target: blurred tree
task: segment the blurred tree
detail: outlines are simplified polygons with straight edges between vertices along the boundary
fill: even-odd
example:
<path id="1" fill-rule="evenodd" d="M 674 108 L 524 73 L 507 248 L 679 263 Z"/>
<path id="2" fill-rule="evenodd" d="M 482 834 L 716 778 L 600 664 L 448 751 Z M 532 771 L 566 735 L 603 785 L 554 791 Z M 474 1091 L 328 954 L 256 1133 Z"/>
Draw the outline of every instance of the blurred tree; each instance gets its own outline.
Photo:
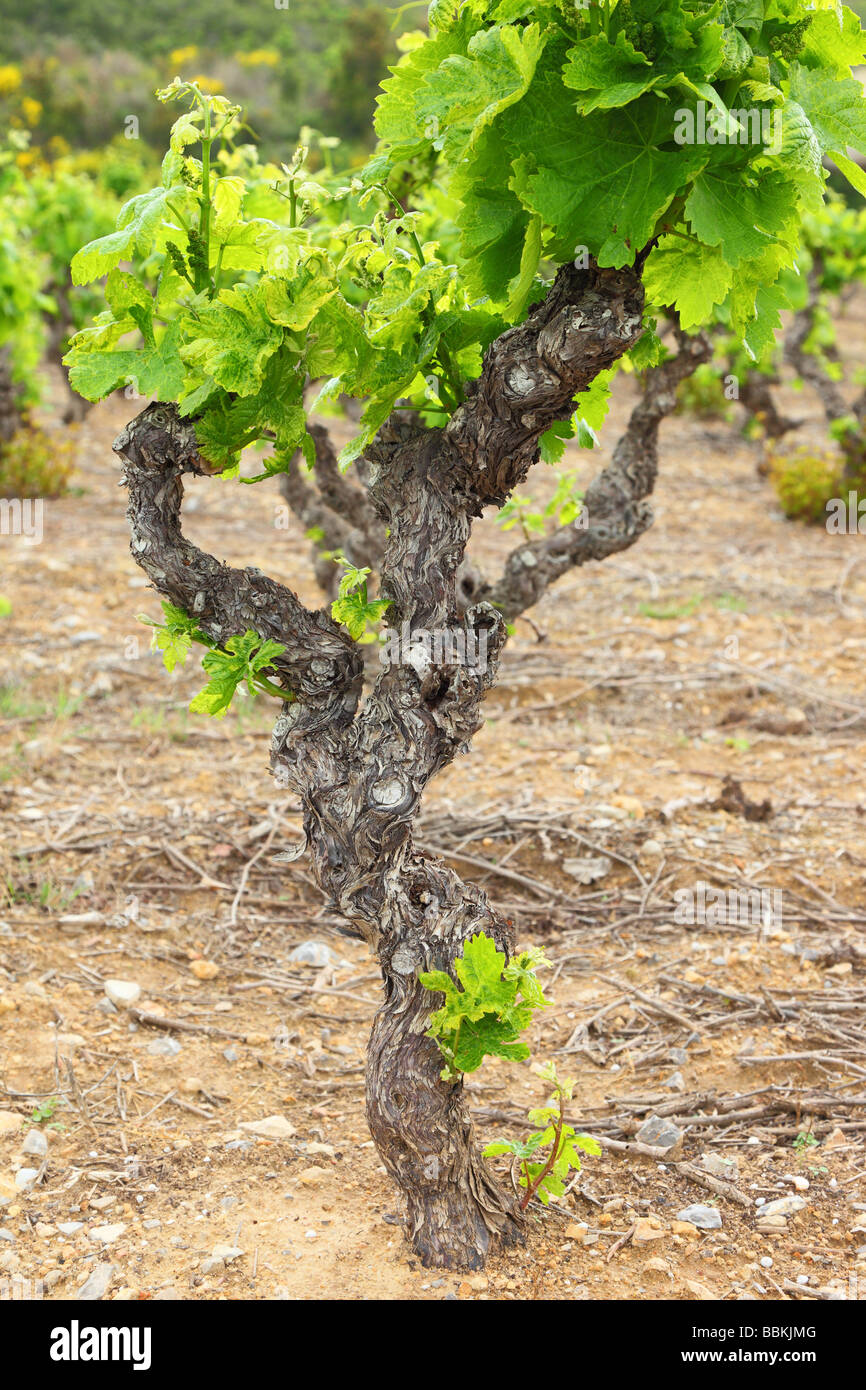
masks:
<path id="1" fill-rule="evenodd" d="M 388 62 L 397 56 L 385 11 L 380 6 L 368 5 L 364 9 L 349 14 L 343 22 L 345 33 L 338 47 L 337 63 L 325 105 L 325 128 L 333 131 L 349 141 L 367 136 L 370 127 L 378 85 L 385 73 Z"/>

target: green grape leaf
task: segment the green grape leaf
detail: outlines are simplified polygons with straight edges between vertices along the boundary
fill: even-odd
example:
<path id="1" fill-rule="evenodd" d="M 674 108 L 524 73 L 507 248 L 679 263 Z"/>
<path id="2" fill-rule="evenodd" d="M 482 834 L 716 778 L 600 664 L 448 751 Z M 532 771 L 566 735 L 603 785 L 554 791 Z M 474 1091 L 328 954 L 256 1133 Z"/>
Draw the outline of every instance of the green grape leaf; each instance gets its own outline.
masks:
<path id="1" fill-rule="evenodd" d="M 673 307 L 679 312 L 682 329 L 689 332 L 711 321 L 715 306 L 724 302 L 733 281 L 733 268 L 727 263 L 720 247 L 714 247 L 678 236 L 669 235 L 662 238 L 647 260 L 644 273 L 644 282 L 648 299 L 662 308 Z"/>
<path id="2" fill-rule="evenodd" d="M 192 712 L 203 712 L 220 719 L 225 716 L 240 685 L 245 683 L 251 696 L 262 688 L 268 689 L 268 683 L 262 679 L 262 672 L 271 669 L 276 658 L 286 650 L 282 644 L 262 638 L 253 631 L 248 630 L 242 635 L 236 635 L 228 639 L 224 649 L 212 649 L 202 658 L 202 666 L 210 678 L 205 688 L 194 697 L 189 707 Z M 280 694 L 282 698 L 288 698 L 288 693 L 272 689 L 268 692 Z"/>
<path id="3" fill-rule="evenodd" d="M 279 348 L 282 338 L 281 328 L 269 316 L 261 287 L 240 284 L 233 288 L 221 291 L 218 298 L 198 312 L 195 319 L 186 326 L 191 339 L 182 349 L 183 361 L 203 375 L 211 376 L 224 390 L 242 396 L 254 395 L 261 387 L 266 361 Z"/>
<path id="4" fill-rule="evenodd" d="M 650 93 L 618 111 L 599 111 L 579 119 L 562 84 L 548 81 L 535 86 L 518 110 L 508 113 L 510 143 L 533 156 L 539 171 L 525 180 L 524 202 L 556 231 L 549 253 L 562 260 L 571 259 L 582 244 L 604 265 L 619 266 L 629 263 L 652 236 L 657 223 L 680 188 L 698 173 L 707 160 L 707 151 L 687 144 L 672 152 L 660 147 L 673 139 L 669 107 Z"/>
<path id="5" fill-rule="evenodd" d="M 152 638 L 152 650 L 161 652 L 166 670 L 171 672 L 179 665 L 183 667 L 193 642 L 209 647 L 214 645 L 211 640 L 199 627 L 195 619 L 178 607 L 165 600 L 161 603 L 164 619 L 161 624 L 141 614 L 139 620 L 155 629 Z"/>
<path id="6" fill-rule="evenodd" d="M 698 174 L 684 207 L 692 230 L 701 241 L 711 247 L 720 247 L 725 260 L 734 269 L 744 261 L 758 258 L 768 247 L 792 236 L 796 216 L 797 198 L 788 179 L 780 173 L 768 171 L 754 187 L 744 183 L 742 167 L 737 167 L 736 156 L 727 163 L 719 159 Z"/>

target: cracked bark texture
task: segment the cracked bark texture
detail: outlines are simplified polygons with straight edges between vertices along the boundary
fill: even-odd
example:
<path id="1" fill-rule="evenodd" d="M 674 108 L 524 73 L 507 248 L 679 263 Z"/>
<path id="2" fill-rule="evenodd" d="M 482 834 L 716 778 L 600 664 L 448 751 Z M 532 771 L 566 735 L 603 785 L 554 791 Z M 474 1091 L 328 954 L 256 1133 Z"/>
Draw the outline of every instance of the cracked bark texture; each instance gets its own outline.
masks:
<path id="1" fill-rule="evenodd" d="M 593 480 L 585 492 L 583 518 L 518 547 L 509 556 L 500 579 L 482 589 L 480 596 L 496 605 L 510 622 L 537 602 L 548 588 L 570 569 L 630 548 L 652 524 L 653 512 L 648 499 L 654 489 L 658 470 L 658 437 L 660 422 L 676 408 L 678 384 L 711 356 L 711 344 L 705 336 L 690 337 L 678 331 L 679 350 L 675 356 L 646 372 L 640 399 L 633 409 L 626 429 L 616 445 L 611 461 Z"/>
<path id="2" fill-rule="evenodd" d="M 360 651 L 323 611 L 310 612 L 285 588 L 253 569 L 233 570 L 188 543 L 179 529 L 183 473 L 208 471 L 196 449 L 194 427 L 169 406 L 149 406 L 115 442 L 125 464 L 133 554 L 160 593 L 196 616 L 203 629 L 218 642 L 249 627 L 286 645 L 278 675 L 297 697 L 275 720 L 271 760 L 276 783 L 298 794 L 315 878 L 332 903 L 379 956 L 385 992 L 368 1047 L 367 1116 L 377 1148 L 405 1199 L 407 1235 L 425 1264 L 453 1268 L 480 1268 L 494 1235 L 507 1243 L 522 1240 L 522 1218 L 513 1195 L 501 1189 L 479 1155 L 461 1084 L 442 1082 L 440 1053 L 426 1033 L 438 997 L 418 985 L 419 969 L 452 969 L 468 938 L 482 930 L 510 953 L 513 932 L 480 889 L 413 845 L 412 827 L 426 783 L 468 746 L 480 723 L 480 702 L 494 680 L 506 631 L 501 613 L 488 601 L 468 602 L 460 578 L 472 520 L 490 502 L 503 502 L 537 457 L 539 438 L 552 422 L 569 414 L 573 396 L 633 345 L 641 333 L 642 288 L 636 272 L 562 269 L 546 300 L 493 345 L 466 402 L 444 429 L 426 429 L 396 411 L 369 448 L 361 477 L 372 519 L 383 534 L 379 592 L 390 601 L 388 626 L 408 634 L 399 660 L 383 662 L 373 688 L 362 701 Z M 458 643 L 437 653 L 422 638 L 431 631 L 460 637 L 467 652 L 486 641 L 486 661 L 460 660 Z M 346 497 L 326 461 L 318 487 L 318 500 L 338 517 Z M 618 465 L 623 475 L 645 475 L 637 445 Z M 623 503 L 622 485 L 610 484 L 609 513 Z"/>

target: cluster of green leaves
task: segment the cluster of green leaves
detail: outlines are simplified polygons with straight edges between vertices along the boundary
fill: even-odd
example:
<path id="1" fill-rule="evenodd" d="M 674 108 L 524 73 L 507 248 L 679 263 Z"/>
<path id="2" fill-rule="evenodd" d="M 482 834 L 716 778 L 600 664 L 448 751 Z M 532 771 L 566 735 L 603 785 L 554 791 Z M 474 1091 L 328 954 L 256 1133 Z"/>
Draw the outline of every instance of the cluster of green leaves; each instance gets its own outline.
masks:
<path id="1" fill-rule="evenodd" d="M 542 951 L 536 948 L 522 952 L 510 961 L 497 948 L 493 939 L 479 932 L 466 943 L 462 957 L 454 963 L 460 988 L 445 971 L 421 972 L 418 978 L 424 989 L 445 994 L 445 1004 L 432 1014 L 428 1035 L 437 1042 L 445 1062 L 441 1075 L 445 1080 L 457 1080 L 462 1073 L 476 1071 L 481 1065 L 485 1055 L 501 1056 L 513 1061 L 523 1061 L 530 1055 L 528 1046 L 517 1039 L 529 1025 L 536 1010 L 546 1007 L 548 1003 L 535 973 L 538 967 L 548 963 Z"/>
<path id="2" fill-rule="evenodd" d="M 846 372 L 837 350 L 839 323 L 844 321 L 843 300 L 853 287 L 866 285 L 866 206 L 850 206 L 841 195 L 831 190 L 821 208 L 804 214 L 801 243 L 794 266 L 783 270 L 778 281 L 790 307 L 798 311 L 813 302 L 813 326 L 802 346 L 805 353 L 814 358 L 828 379 L 843 382 Z M 718 330 L 714 340 L 714 357 L 679 385 L 681 408 L 694 412 L 730 416 L 732 409 L 722 387 L 729 374 L 742 382 L 748 374 L 778 375 L 785 364 L 782 342 L 770 341 L 758 361 L 751 359 L 737 338 L 726 305 L 721 305 L 716 312 Z M 838 440 L 861 426 L 853 415 L 846 415 L 828 425 L 828 437 Z M 787 511 L 789 499 L 795 514 L 810 512 L 810 506 L 802 507 L 803 497 L 782 498 Z M 829 460 L 822 456 L 812 473 L 817 487 Z M 800 464 L 792 472 L 795 494 L 799 488 Z M 748 421 L 747 430 L 760 431 L 760 422 Z M 862 385 L 862 373 L 856 370 L 851 375 L 854 382 Z M 803 383 L 795 378 L 794 386 L 799 389 Z"/>
<path id="3" fill-rule="evenodd" d="M 182 415 L 194 417 L 201 454 L 220 469 L 234 469 L 243 448 L 257 442 L 273 449 L 259 478 L 286 469 L 298 447 L 312 465 L 315 453 L 306 427 L 305 386 L 319 381 L 318 404 L 344 393 L 367 399 L 360 432 L 341 455 L 345 465 L 358 456 L 401 397 L 451 412 L 462 398 L 463 382 L 480 371 L 483 349 L 507 326 L 497 311 L 470 303 L 455 266 L 442 261 L 435 241 L 421 245 L 416 228 L 422 214 L 394 209 L 392 195 L 378 184 L 308 174 L 304 147 L 287 166 L 258 166 L 254 153 L 233 143 L 240 127 L 238 108 L 179 79 L 159 97 L 191 101 L 191 109 L 174 124 L 159 187 L 130 199 L 120 211 L 116 231 L 81 248 L 71 263 L 76 284 L 106 276 L 107 310 L 74 339 L 67 359 L 74 388 L 92 401 L 131 381 L 143 394 L 178 403 Z M 132 256 L 143 266 L 132 275 L 118 267 Z M 194 144 L 201 147 L 200 159 L 187 153 Z"/>
<path id="4" fill-rule="evenodd" d="M 588 518 L 583 508 L 583 492 L 577 487 L 575 478 L 572 474 L 557 472 L 557 488 L 550 500 L 540 511 L 529 495 L 513 493 L 497 514 L 497 521 L 506 532 L 519 525 L 526 540 L 531 539 L 532 533 L 543 534 L 552 518 L 558 526 L 575 524 L 579 527 L 588 527 Z"/>
<path id="5" fill-rule="evenodd" d="M 565 1101 L 571 1100 L 575 1083 L 574 1079 L 559 1079 L 554 1062 L 536 1068 L 538 1075 L 552 1084 L 553 1092 L 546 1106 L 528 1111 L 530 1123 L 539 1127 L 524 1140 L 497 1140 L 487 1145 L 483 1151 L 485 1158 L 509 1154 L 519 1162 L 519 1183 L 523 1190 L 520 1206 L 524 1211 L 535 1196 L 547 1207 L 552 1197 L 561 1197 L 565 1191 L 570 1174 L 581 1170 L 580 1152 L 597 1157 L 602 1152 L 599 1144 L 587 1134 L 579 1134 L 565 1121 L 564 1112 Z"/>
<path id="6" fill-rule="evenodd" d="M 34 404 L 40 396 L 36 370 L 48 344 L 48 320 L 60 318 L 64 329 L 83 327 L 97 309 L 100 296 L 92 291 L 73 290 L 69 284 L 69 261 L 81 242 L 110 228 L 112 220 L 112 201 L 94 179 L 81 173 L 21 166 L 18 159 L 28 154 L 26 133 L 12 131 L 0 152 L 0 348 L 6 345 L 15 381 L 20 384 L 22 407 Z"/>
<path id="7" fill-rule="evenodd" d="M 96 180 L 85 175 L 56 167 L 48 171 L 38 170 L 28 176 L 34 248 L 45 257 L 47 273 L 44 289 L 50 300 L 49 311 L 54 317 L 62 317 L 64 329 L 70 334 L 83 329 L 100 307 L 101 295 L 95 288 L 71 285 L 69 268 L 72 257 L 82 244 L 110 230 L 114 216 L 114 199 Z"/>
<path id="8" fill-rule="evenodd" d="M 330 557 L 345 567 L 340 579 L 337 598 L 331 604 L 331 617 L 346 628 L 353 639 L 365 643 L 373 643 L 376 639 L 376 626 L 390 606 L 390 600 L 368 599 L 367 579 L 371 572 L 369 567 L 359 568 L 354 566 L 339 552 Z"/>
<path id="9" fill-rule="evenodd" d="M 31 204 L 27 182 L 16 165 L 16 145 L 11 140 L 9 146 L 0 149 L 0 349 L 8 359 L 12 377 L 20 392 L 22 407 L 32 404 L 39 397 L 35 371 L 44 350 L 46 336 L 43 316 L 50 303 L 43 289 L 46 277 L 46 265 L 34 243 Z"/>
<path id="10" fill-rule="evenodd" d="M 814 9 L 806 0 L 604 0 L 582 8 L 561 0 L 467 0 L 431 7 L 429 36 L 420 34 L 385 83 L 375 122 L 384 147 L 376 163 L 377 178 L 433 145 L 448 169 L 449 189 L 459 200 L 464 272 L 473 291 L 512 307 L 531 291 L 542 257 L 565 263 L 583 246 L 604 266 L 624 266 L 649 247 L 645 279 L 651 305 L 676 308 L 686 329 L 704 325 L 722 302 L 728 305 L 735 330 L 757 358 L 772 337 L 785 302 L 778 276 L 795 258 L 803 212 L 820 206 L 825 180 L 821 159 L 828 154 L 860 193 L 866 191 L 866 177 L 845 153 L 849 145 L 866 152 L 866 100 L 850 69 L 863 61 L 866 42 L 856 15 L 836 4 Z M 699 104 L 716 115 L 710 140 L 689 144 L 683 112 L 699 127 Z M 781 133 L 779 141 L 756 141 L 747 112 L 764 113 Z"/>
<path id="11" fill-rule="evenodd" d="M 208 648 L 202 659 L 202 667 L 210 678 L 206 686 L 191 701 L 189 710 L 220 718 L 225 716 L 239 687 L 244 684 L 250 696 L 265 693 L 283 701 L 292 701 L 292 693 L 272 683 L 264 673 L 273 669 L 275 661 L 286 649 L 283 645 L 272 640 L 262 638 L 252 630 L 230 637 L 222 648 L 215 643 L 199 627 L 195 618 L 165 600 L 162 605 L 164 618 L 161 624 L 141 614 L 139 620 L 154 628 L 152 650 L 161 652 L 166 669 L 171 673 L 178 665 L 183 666 L 194 643 Z"/>

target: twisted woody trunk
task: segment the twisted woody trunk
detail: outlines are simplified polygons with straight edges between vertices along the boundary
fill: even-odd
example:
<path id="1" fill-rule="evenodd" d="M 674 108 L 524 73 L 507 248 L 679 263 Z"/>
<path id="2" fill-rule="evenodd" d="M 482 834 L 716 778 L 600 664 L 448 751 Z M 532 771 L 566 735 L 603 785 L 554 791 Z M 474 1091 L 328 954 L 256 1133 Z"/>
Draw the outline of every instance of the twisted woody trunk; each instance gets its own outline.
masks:
<path id="1" fill-rule="evenodd" d="M 195 616 L 201 628 L 218 644 L 251 628 L 287 648 L 275 664 L 283 685 L 297 697 L 284 706 L 273 731 L 271 762 L 277 785 L 298 795 L 316 879 L 336 908 L 378 955 L 385 995 L 368 1044 L 367 1117 L 378 1151 L 405 1199 L 408 1237 L 426 1265 L 480 1268 L 493 1234 L 510 1243 L 522 1239 L 522 1219 L 512 1196 L 501 1189 L 480 1158 L 460 1085 L 442 1082 L 439 1049 L 425 1034 L 436 998 L 417 984 L 419 970 L 451 969 L 470 936 L 482 930 L 510 953 L 513 933 L 482 891 L 413 846 L 412 826 L 426 782 L 467 746 L 480 724 L 480 702 L 494 678 L 506 631 L 501 613 L 487 598 L 466 607 L 457 579 L 473 520 L 487 504 L 501 505 L 537 458 L 539 436 L 555 421 L 569 416 L 574 395 L 638 341 L 644 297 L 635 271 L 578 270 L 562 268 L 546 299 L 490 348 L 480 378 L 468 386 L 468 398 L 444 429 L 424 429 L 396 412 L 367 452 L 369 502 L 383 541 L 380 592 L 390 601 L 389 624 L 411 635 L 401 662 L 382 667 L 371 693 L 362 699 L 362 651 L 325 611 L 309 612 L 291 591 L 253 569 L 233 570 L 195 547 L 181 533 L 182 474 L 209 472 L 198 452 L 193 423 L 181 421 L 174 406 L 151 405 L 128 426 L 113 446 L 125 462 L 133 554 L 161 595 Z M 641 499 L 654 482 L 656 425 L 666 410 L 653 408 L 642 423 L 640 437 L 605 470 L 588 531 L 580 531 L 572 565 L 626 546 L 649 524 Z M 412 632 L 451 633 L 440 662 Z M 449 659 L 448 652 L 486 650 L 484 668 Z M 562 572 L 564 560 L 534 555 L 521 570 L 545 564 L 550 575 Z M 521 591 L 520 603 L 539 595 Z"/>

